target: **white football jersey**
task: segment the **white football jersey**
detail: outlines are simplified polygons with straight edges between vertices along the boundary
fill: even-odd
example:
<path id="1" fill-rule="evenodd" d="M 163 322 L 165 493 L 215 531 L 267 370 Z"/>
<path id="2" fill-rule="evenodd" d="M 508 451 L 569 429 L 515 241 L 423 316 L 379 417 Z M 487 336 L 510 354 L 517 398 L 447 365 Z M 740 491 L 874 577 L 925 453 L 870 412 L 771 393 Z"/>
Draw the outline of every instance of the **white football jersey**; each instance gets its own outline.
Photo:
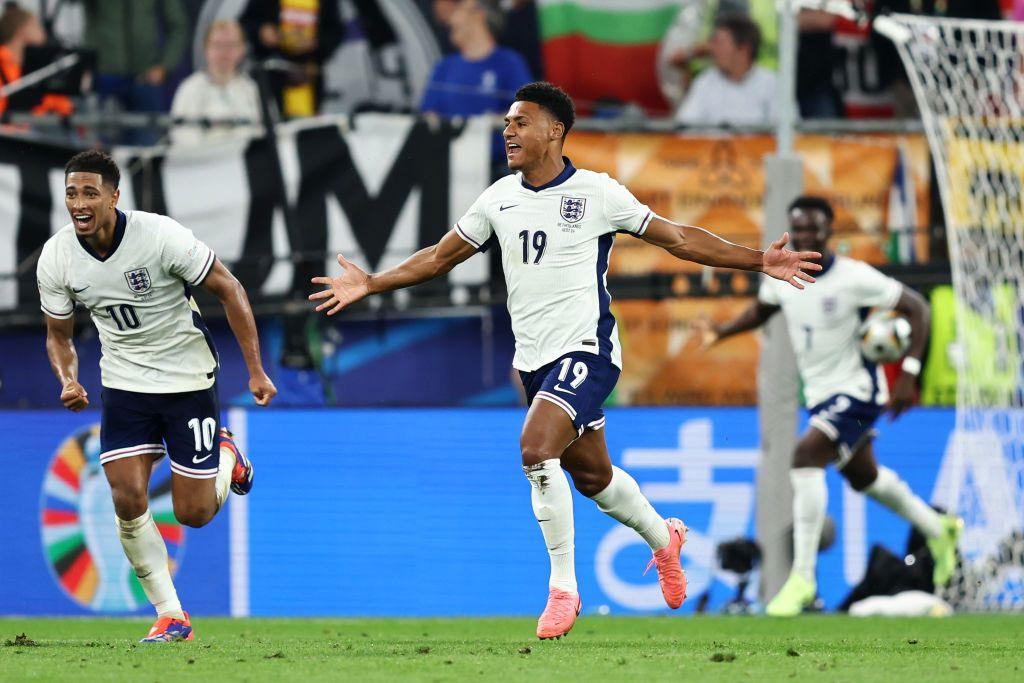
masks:
<path id="1" fill-rule="evenodd" d="M 513 366 L 522 372 L 535 370 L 574 350 L 602 355 L 621 368 L 621 352 L 615 320 L 611 313 L 607 279 L 609 257 L 617 230 L 642 235 L 654 214 L 617 181 L 604 174 L 576 168 L 566 159 L 566 168 L 556 179 L 536 189 L 525 184 L 520 174 L 501 178 L 482 193 L 454 228 L 464 240 L 481 249 L 494 239 L 500 247 L 508 292 L 507 303 L 516 344 Z"/>
<path id="2" fill-rule="evenodd" d="M 866 361 L 860 352 L 858 330 L 862 322 L 864 309 L 870 308 L 893 309 L 902 294 L 902 284 L 863 262 L 837 255 L 829 268 L 816 276 L 816 282 L 799 291 L 786 282 L 766 277 L 762 282 L 758 297 L 763 303 L 780 306 L 786 322 L 804 387 L 806 406 L 812 407 L 836 394 L 845 394 L 862 401 L 883 404 L 888 400 L 888 389 L 882 369 Z"/>
<path id="3" fill-rule="evenodd" d="M 37 280 L 42 310 L 51 317 L 62 319 L 72 317 L 76 301 L 88 309 L 99 334 L 102 349 L 101 374 L 103 387 L 146 393 L 175 393 L 208 389 L 214 382 L 218 356 L 189 289 L 203 281 L 216 261 L 213 251 L 179 223 L 166 216 L 139 211 L 119 212 L 112 250 L 102 259 L 76 233 L 71 223 L 57 232 L 44 245 L 37 266 Z"/>

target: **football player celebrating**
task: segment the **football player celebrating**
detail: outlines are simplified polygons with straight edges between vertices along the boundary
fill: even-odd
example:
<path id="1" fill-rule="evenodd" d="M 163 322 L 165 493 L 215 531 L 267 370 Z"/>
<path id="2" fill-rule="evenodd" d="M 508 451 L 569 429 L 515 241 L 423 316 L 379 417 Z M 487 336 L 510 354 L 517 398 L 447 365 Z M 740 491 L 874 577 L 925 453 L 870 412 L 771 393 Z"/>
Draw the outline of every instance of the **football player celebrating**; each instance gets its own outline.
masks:
<path id="1" fill-rule="evenodd" d="M 208 524 L 224 503 L 230 490 L 245 496 L 253 485 L 253 465 L 236 447 L 229 431 L 221 427 L 216 382 L 218 355 L 190 291 L 201 285 L 221 301 L 250 373 L 249 388 L 258 405 L 267 405 L 277 392 L 262 366 L 256 326 L 245 290 L 207 245 L 170 217 L 139 211 L 118 210 L 120 170 L 113 159 L 101 151 L 85 151 L 74 156 L 65 167 L 65 203 L 73 221 L 46 241 L 37 264 L 37 282 L 47 329 L 46 349 L 53 370 L 62 385 L 60 398 L 66 408 L 77 412 L 89 406 L 89 395 L 78 379 L 78 359 L 73 340 L 75 303 L 88 308 L 101 342 L 102 413 L 100 462 L 111 487 L 118 533 L 125 553 L 158 617 L 143 643 L 195 639 L 188 615 L 183 610 L 169 571 L 167 550 L 149 509 L 148 490 L 153 463 L 166 455 L 171 456 L 173 512 L 180 523 L 197 528 Z"/>
<path id="2" fill-rule="evenodd" d="M 531 486 L 532 502 L 550 557 L 549 596 L 536 630 L 540 639 L 557 638 L 571 630 L 581 607 L 575 572 L 572 494 L 564 470 L 569 473 L 577 490 L 594 501 L 600 510 L 639 533 L 650 546 L 666 604 L 677 609 L 686 597 L 686 579 L 679 561 L 686 530 L 681 520 L 661 518 L 628 473 L 612 465 L 605 441 L 603 404 L 615 385 L 623 362 L 606 282 L 610 252 L 617 232 L 625 232 L 662 248 L 678 258 L 709 265 L 763 272 L 799 288 L 814 279 L 804 271 L 820 269 L 807 260 L 820 254 L 784 251 L 785 236 L 764 252 L 729 243 L 700 228 L 679 225 L 658 217 L 609 175 L 576 168 L 561 150 L 575 119 L 573 103 L 563 91 L 548 83 L 530 83 L 518 91 L 505 119 L 504 138 L 508 167 L 519 173 L 502 178 L 485 190 L 458 222 L 437 244 L 418 252 L 397 266 L 371 275 L 338 255 L 344 274 L 312 279 L 327 288 L 309 297 L 320 302 L 316 309 L 332 315 L 366 296 L 415 285 L 446 274 L 457 265 L 494 243 L 500 248 L 516 347 L 513 365 L 519 372 L 530 404 L 519 442 L 523 468 Z"/>

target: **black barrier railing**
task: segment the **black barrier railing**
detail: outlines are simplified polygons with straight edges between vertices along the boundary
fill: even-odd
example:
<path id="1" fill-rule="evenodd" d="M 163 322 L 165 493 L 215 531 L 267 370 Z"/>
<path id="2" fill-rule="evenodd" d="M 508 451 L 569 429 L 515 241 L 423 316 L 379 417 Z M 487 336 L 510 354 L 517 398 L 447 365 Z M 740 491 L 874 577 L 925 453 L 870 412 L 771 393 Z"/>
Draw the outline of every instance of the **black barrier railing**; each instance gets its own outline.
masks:
<path id="1" fill-rule="evenodd" d="M 21 163 L 24 154 L 17 141 L 33 144 L 37 153 L 48 157 L 47 162 L 23 174 L 20 201 L 36 202 L 33 211 L 43 230 L 48 230 L 48 216 L 59 209 L 59 197 L 49 197 L 48 177 L 82 141 L 70 145 L 66 139 L 47 137 L 46 128 L 62 121 L 73 129 L 107 126 L 169 126 L 179 123 L 206 125 L 209 121 L 176 118 L 166 114 L 121 113 L 112 118 L 105 115 L 81 113 L 67 119 L 12 116 L 16 120 L 33 121 L 28 131 L 5 131 L 0 137 L 0 146 L 7 145 L 6 163 Z M 663 299 L 681 296 L 749 296 L 755 292 L 756 280 L 744 274 L 707 270 L 687 273 L 654 272 L 642 275 L 611 275 L 608 280 L 616 299 Z M 492 251 L 489 281 L 472 285 L 458 285 L 442 279 L 366 306 L 365 312 L 401 313 L 405 311 L 465 306 L 492 306 L 504 303 L 504 283 L 497 254 Z M 34 296 L 33 274 L 44 235 L 32 249 L 19 249 L 13 269 L 0 274 L 0 288 L 16 285 L 19 293 L 14 304 L 0 311 L 0 325 L 35 325 L 40 320 Z M 131 167 L 123 170 L 133 180 L 134 206 L 167 214 L 160 159 L 171 147 L 162 146 L 130 148 Z M 225 261 L 235 270 L 265 274 L 281 263 L 323 271 L 322 265 L 332 261 L 336 245 L 322 243 L 316 249 L 291 246 L 287 255 L 242 251 L 240 256 Z M 616 132 L 661 133 L 668 131 L 727 136 L 769 133 L 764 127 L 682 129 L 669 120 L 634 121 L 599 119 L 580 120 L 579 130 Z M 800 127 L 804 132 L 869 138 L 873 135 L 920 133 L 918 121 L 804 121 Z M 949 282 L 948 262 L 933 253 L 928 264 L 884 267 L 913 286 L 925 289 Z M 270 315 L 303 311 L 307 305 L 297 290 L 308 280 L 298 282 L 293 294 L 265 294 L 257 281 L 245 280 L 258 313 Z M 408 248 L 394 249 L 380 243 L 373 259 L 364 259 L 359 250 L 345 249 L 349 257 L 368 262 L 391 261 L 408 253 Z M 412 120 L 432 134 L 445 129 L 456 131 L 463 121 L 441 122 L 430 116 Z M 329 117 L 326 125 L 357 131 L 358 117 Z M 943 243 L 940 226 L 914 227 L 916 235 L 928 234 L 930 243 Z M 747 244 L 757 244 L 761 235 L 729 233 L 731 238 Z M 439 221 L 436 236 L 421 237 L 432 242 L 446 229 L 446 220 Z M 254 165 L 265 167 L 270 158 L 254 156 Z M 22 242 L 24 226 L 18 226 L 18 241 Z M 264 210 L 274 211 L 274 199 Z M 251 126 L 249 121 L 236 121 L 240 124 Z"/>

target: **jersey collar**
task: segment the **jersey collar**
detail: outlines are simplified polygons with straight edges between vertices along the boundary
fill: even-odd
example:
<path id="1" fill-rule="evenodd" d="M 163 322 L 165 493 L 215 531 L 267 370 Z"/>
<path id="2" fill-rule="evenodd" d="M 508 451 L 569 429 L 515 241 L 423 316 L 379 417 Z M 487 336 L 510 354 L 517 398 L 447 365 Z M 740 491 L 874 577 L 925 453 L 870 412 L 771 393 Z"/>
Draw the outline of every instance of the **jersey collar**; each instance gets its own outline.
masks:
<path id="1" fill-rule="evenodd" d="M 116 215 L 115 228 L 113 242 L 110 250 L 105 256 L 101 257 L 91 246 L 85 239 L 80 236 L 76 235 L 79 243 L 88 254 L 99 261 L 103 262 L 111 258 L 118 248 L 123 239 L 125 232 L 127 219 L 125 214 L 119 210 L 115 209 Z"/>
<path id="2" fill-rule="evenodd" d="M 521 178 L 521 183 L 523 187 L 534 192 L 538 192 L 542 190 L 554 187 L 563 183 L 573 176 L 576 170 L 571 161 L 567 156 L 562 157 L 565 166 L 562 172 L 552 180 L 538 187 L 533 186 L 527 183 L 525 179 Z"/>

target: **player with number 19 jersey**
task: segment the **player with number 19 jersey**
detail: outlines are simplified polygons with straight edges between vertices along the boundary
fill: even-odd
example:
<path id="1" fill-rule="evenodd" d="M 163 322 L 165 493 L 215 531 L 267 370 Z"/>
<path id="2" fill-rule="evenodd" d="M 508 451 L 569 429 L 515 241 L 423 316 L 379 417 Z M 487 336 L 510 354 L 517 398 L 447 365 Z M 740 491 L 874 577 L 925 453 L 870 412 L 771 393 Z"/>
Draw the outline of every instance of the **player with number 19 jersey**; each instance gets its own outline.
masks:
<path id="1" fill-rule="evenodd" d="M 112 253 L 101 259 L 75 232 L 71 223 L 61 229 L 44 244 L 36 270 L 42 310 L 55 319 L 71 318 L 76 302 L 87 308 L 98 331 L 102 349 L 101 370 L 103 387 L 143 393 L 174 393 L 208 389 L 213 385 L 218 356 L 191 294 L 191 287 L 200 284 L 213 267 L 215 253 L 189 230 L 167 216 L 139 211 L 118 212 Z"/>
<path id="2" fill-rule="evenodd" d="M 513 365 L 519 372 L 529 403 L 538 398 L 554 404 L 566 411 L 578 433 L 602 428 L 605 422 L 602 406 L 617 382 L 623 362 L 607 284 L 609 258 L 617 231 L 642 236 L 654 214 L 624 187 L 606 174 L 576 168 L 564 156 L 565 168 L 555 179 L 540 187 L 530 186 L 519 174 L 500 179 L 484 192 L 457 223 L 454 230 L 466 241 L 482 251 L 496 240 L 501 252 L 508 293 L 507 303 L 516 345 Z"/>
<path id="3" fill-rule="evenodd" d="M 481 250 L 493 239 L 499 243 L 508 291 L 508 308 L 517 345 L 513 365 L 519 371 L 532 372 L 568 353 L 578 351 L 602 356 L 621 369 L 622 362 L 616 324 L 609 308 L 611 299 L 606 284 L 609 259 L 616 232 L 622 231 L 641 236 L 654 214 L 624 187 L 608 175 L 574 167 L 568 158 L 564 158 L 565 168 L 557 178 L 541 187 L 531 187 L 517 175 L 503 177 L 486 190 L 455 225 L 458 235 Z"/>

